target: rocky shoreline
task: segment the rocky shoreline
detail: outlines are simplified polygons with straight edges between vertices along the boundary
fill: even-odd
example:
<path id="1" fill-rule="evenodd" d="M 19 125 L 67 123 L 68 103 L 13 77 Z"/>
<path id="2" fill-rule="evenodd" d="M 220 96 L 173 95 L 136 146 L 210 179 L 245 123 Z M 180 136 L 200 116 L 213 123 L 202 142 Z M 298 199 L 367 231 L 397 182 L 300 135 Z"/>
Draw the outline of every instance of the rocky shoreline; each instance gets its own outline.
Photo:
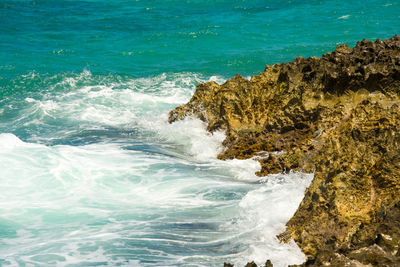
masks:
<path id="1" fill-rule="evenodd" d="M 170 112 L 169 123 L 191 115 L 207 122 L 209 131 L 225 130 L 227 137 L 224 142 L 226 150 L 217 157 L 223 159 L 239 159 L 256 158 L 263 168 L 256 174 L 263 176 L 273 173 L 293 171 L 314 172 L 314 178 L 294 216 L 288 221 L 286 231 L 277 237 L 283 242 L 294 239 L 308 259 L 302 266 L 400 266 L 400 37 L 396 35 L 390 39 L 371 41 L 363 40 L 351 49 L 346 45 L 338 46 L 335 51 L 325 54 L 320 58 L 296 58 L 293 62 L 266 66 L 264 71 L 248 80 L 238 75 L 221 85 L 214 82 L 200 83 L 190 101 Z"/>

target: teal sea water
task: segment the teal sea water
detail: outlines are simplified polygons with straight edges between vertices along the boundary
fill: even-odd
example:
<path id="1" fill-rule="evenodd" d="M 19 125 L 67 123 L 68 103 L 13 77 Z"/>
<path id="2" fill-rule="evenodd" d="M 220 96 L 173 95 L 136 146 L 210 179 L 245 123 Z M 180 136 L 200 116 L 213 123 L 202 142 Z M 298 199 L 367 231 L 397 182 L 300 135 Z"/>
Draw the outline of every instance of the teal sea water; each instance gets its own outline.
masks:
<path id="1" fill-rule="evenodd" d="M 390 38 L 400 30 L 400 2 L 391 0 L 341 1 L 293 0 L 289 1 L 167 0 L 163 1 L 119 0 L 62 0 L 54 1 L 0 0 L 0 266 L 222 266 L 224 261 L 241 266 L 252 260 L 261 263 L 270 258 L 276 267 L 302 262 L 305 257 L 294 243 L 280 244 L 275 238 L 295 211 L 313 176 L 299 173 L 269 176 L 259 180 L 253 173 L 260 167 L 254 159 L 219 161 L 214 157 L 223 149 L 224 132 L 217 132 L 212 135 L 206 132 L 204 123 L 190 118 L 170 125 L 167 121 L 168 111 L 190 99 L 197 83 L 212 80 L 222 83 L 237 72 L 246 77 L 261 72 L 266 64 L 289 61 L 298 56 L 319 56 L 344 43 L 353 46 L 358 39 Z"/>

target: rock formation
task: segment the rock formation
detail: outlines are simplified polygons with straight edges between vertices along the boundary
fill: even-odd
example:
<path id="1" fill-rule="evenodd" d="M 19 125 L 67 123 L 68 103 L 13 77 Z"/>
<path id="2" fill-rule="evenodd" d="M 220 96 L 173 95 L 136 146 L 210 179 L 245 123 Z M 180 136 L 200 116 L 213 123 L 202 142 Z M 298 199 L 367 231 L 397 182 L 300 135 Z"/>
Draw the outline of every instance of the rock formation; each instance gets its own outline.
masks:
<path id="1" fill-rule="evenodd" d="M 361 41 L 351 50 L 347 45 L 338 46 L 336 50 L 319 58 L 296 58 L 293 62 L 266 66 L 264 72 L 248 80 L 238 75 L 221 85 L 211 82 L 199 84 L 190 102 L 170 112 L 169 123 L 192 115 L 207 122 L 209 131 L 226 130 L 227 137 L 224 142 L 226 150 L 217 157 L 221 159 L 239 159 L 254 158 L 260 161 L 262 167 L 258 175 L 262 176 L 272 173 L 293 171 L 314 172 L 314 178 L 295 214 L 287 224 L 287 230 L 278 237 L 283 241 L 293 238 L 307 256 L 306 266 L 345 266 L 360 266 L 369 264 L 373 266 L 400 266 L 400 39 L 397 35 L 387 40 Z"/>

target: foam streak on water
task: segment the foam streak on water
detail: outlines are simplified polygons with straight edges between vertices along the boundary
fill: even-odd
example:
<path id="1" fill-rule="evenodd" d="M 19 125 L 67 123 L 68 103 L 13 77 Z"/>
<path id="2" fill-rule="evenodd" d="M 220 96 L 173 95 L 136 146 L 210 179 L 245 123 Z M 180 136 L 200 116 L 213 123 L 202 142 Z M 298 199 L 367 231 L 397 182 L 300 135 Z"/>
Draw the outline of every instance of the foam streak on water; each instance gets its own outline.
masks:
<path id="1" fill-rule="evenodd" d="M 167 111 L 189 99 L 197 82 L 211 79 L 223 82 L 221 77 L 205 77 L 194 73 L 167 74 L 141 79 L 123 79 L 116 77 L 99 77 L 85 71 L 77 75 L 69 75 L 44 77 L 33 75 L 20 78 L 40 88 L 42 94 L 28 93 L 23 99 L 9 98 L 0 115 L 0 166 L 0 264 L 38 266 L 53 264 L 65 266 L 221 266 L 225 260 L 240 266 L 251 260 L 261 263 L 268 259 L 278 266 L 303 262 L 304 256 L 295 244 L 280 244 L 274 237 L 284 229 L 284 225 L 296 209 L 312 176 L 298 173 L 269 176 L 261 180 L 253 174 L 261 167 L 253 159 L 220 161 L 215 156 L 224 149 L 221 144 L 225 136 L 223 132 L 207 133 L 204 122 L 190 118 L 171 124 L 167 123 Z"/>

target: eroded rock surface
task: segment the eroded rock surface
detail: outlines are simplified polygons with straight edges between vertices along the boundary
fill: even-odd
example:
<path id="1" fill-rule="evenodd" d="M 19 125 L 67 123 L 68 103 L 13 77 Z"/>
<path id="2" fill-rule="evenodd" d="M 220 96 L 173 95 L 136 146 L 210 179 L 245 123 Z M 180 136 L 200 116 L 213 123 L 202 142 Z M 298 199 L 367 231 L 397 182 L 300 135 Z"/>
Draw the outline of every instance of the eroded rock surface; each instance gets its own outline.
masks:
<path id="1" fill-rule="evenodd" d="M 365 100 L 356 106 L 345 119 L 326 135 L 326 139 L 316 159 L 316 168 L 314 180 L 306 192 L 305 197 L 295 214 L 287 224 L 287 231 L 280 236 L 282 239 L 293 238 L 298 242 L 308 258 L 310 263 L 314 263 L 318 266 L 336 262 L 336 266 L 341 266 L 342 262 L 359 262 L 366 265 L 379 266 L 400 266 L 400 165 L 400 107 L 396 104 L 385 108 L 378 102 Z"/>
<path id="2" fill-rule="evenodd" d="M 191 100 L 170 112 L 170 123 L 190 115 L 208 122 L 208 131 L 225 130 L 228 136 L 224 142 L 226 150 L 217 157 L 221 159 L 237 158 L 242 159 L 254 157 L 260 161 L 262 168 L 258 175 L 296 170 L 315 173 L 314 179 L 296 213 L 287 224 L 287 230 L 278 237 L 284 241 L 293 238 L 307 256 L 306 266 L 345 266 L 369 266 L 400 266 L 400 58 L 400 39 L 397 35 L 388 40 L 371 42 L 363 39 L 351 50 L 347 45 L 339 46 L 332 53 L 328 53 L 319 58 L 297 58 L 292 62 L 267 66 L 264 72 L 248 80 L 238 75 L 221 85 L 211 82 L 199 84 Z"/>

